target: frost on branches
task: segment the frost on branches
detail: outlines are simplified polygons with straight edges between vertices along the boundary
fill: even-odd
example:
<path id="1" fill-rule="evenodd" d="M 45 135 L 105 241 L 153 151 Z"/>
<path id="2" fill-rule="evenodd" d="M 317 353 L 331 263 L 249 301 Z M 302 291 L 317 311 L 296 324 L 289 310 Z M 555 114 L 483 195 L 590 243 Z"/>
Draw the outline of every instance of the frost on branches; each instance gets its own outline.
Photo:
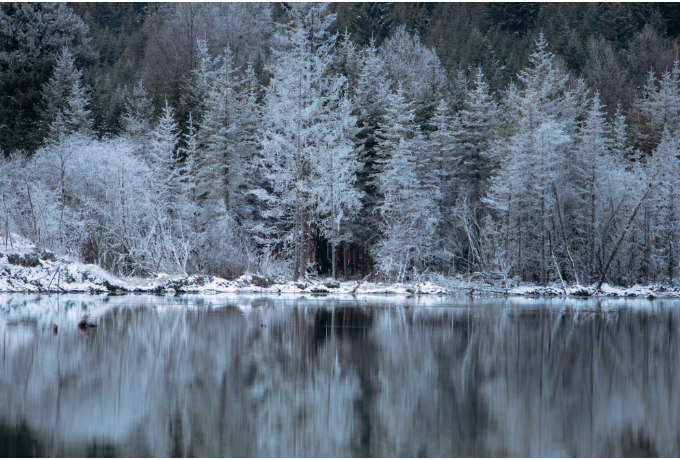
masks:
<path id="1" fill-rule="evenodd" d="M 8 244 L 12 233 L 28 239 L 34 246 L 100 266 L 119 276 L 212 275 L 233 279 L 250 272 L 308 282 L 320 275 L 360 279 L 370 276 L 388 282 L 411 282 L 439 276 L 500 280 L 505 288 L 529 282 L 567 292 L 575 286 L 674 284 L 678 277 L 680 241 L 680 62 L 661 72 L 650 71 L 633 104 L 608 107 L 611 88 L 588 88 L 583 78 L 569 73 L 542 33 L 536 37 L 534 51 L 509 85 L 493 92 L 479 64 L 447 76 L 435 51 L 404 27 L 397 27 L 385 41 L 359 44 L 349 32 L 332 33 L 335 18 L 323 3 L 288 4 L 281 12 L 287 19 L 274 26 L 269 7 L 229 6 L 252 27 L 225 35 L 206 27 L 175 53 L 186 71 L 182 84 L 164 94 L 150 94 L 143 79 L 130 82 L 119 96 L 118 131 L 107 132 L 93 115 L 99 103 L 79 68 L 83 44 L 59 45 L 39 96 L 40 146 L 32 151 L 4 147 L 0 170 L 0 217 L 2 242 Z M 155 26 L 160 37 L 181 26 L 181 14 Z"/>

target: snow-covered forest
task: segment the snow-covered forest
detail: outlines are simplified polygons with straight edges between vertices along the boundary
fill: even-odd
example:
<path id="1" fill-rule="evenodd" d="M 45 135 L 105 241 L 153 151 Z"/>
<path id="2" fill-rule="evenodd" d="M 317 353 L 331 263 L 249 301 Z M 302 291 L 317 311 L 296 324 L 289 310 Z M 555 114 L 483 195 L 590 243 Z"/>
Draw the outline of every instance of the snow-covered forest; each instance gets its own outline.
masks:
<path id="1" fill-rule="evenodd" d="M 298 279 L 306 273 L 362 277 L 372 274 L 387 281 L 406 281 L 431 274 L 484 273 L 538 283 L 583 284 L 674 283 L 680 274 L 680 63 L 677 43 L 658 31 L 664 19 L 658 11 L 618 42 L 591 35 L 586 47 L 575 36 L 587 63 L 574 71 L 560 31 L 558 47 L 552 45 L 550 31 L 535 28 L 509 33 L 506 45 L 530 43 L 525 61 L 509 75 L 501 60 L 480 59 L 451 66 L 440 50 L 427 43 L 416 28 L 394 23 L 386 35 L 338 30 L 339 8 L 318 3 L 262 4 L 166 4 L 146 12 L 143 61 L 119 58 L 114 69 L 125 84 L 115 86 L 108 75 L 92 77 L 91 66 L 106 67 L 106 49 L 98 35 L 98 57 L 86 22 L 67 4 L 3 4 L 0 9 L 0 79 L 7 99 L 0 108 L 0 217 L 3 248 L 10 245 L 12 232 L 32 240 L 35 245 L 68 254 L 121 275 L 148 276 L 160 272 L 235 277 L 249 271 Z"/>

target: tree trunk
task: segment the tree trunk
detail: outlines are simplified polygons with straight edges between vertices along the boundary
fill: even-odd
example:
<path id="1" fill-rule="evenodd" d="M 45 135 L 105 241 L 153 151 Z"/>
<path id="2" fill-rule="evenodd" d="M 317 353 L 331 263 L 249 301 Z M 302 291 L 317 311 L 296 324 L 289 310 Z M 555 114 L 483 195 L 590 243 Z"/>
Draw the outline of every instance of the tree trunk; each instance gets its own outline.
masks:
<path id="1" fill-rule="evenodd" d="M 668 254 L 668 270 L 669 284 L 673 285 L 672 284 L 673 280 L 674 260 L 674 246 L 675 218 L 676 212 L 675 207 L 674 188 L 671 184 L 669 191 L 669 204 L 670 208 L 669 229 Z"/>
<path id="2" fill-rule="evenodd" d="M 30 188 L 28 183 L 25 179 L 24 181 L 26 185 L 27 194 L 29 202 L 31 215 L 33 224 L 34 232 L 34 240 L 37 247 L 40 247 L 40 235 L 37 224 L 37 221 L 31 197 Z"/>
<path id="3" fill-rule="evenodd" d="M 577 285 L 580 285 L 580 283 L 574 261 L 569 248 L 568 241 L 566 237 L 566 233 L 563 222 L 561 211 L 561 207 L 557 190 L 554 183 L 551 183 L 553 192 L 556 200 L 556 205 L 560 227 L 563 239 L 570 263 L 572 267 Z"/>
<path id="4" fill-rule="evenodd" d="M 522 259 L 522 223 L 521 212 L 518 212 L 518 237 L 519 235 L 518 242 L 518 266 L 519 274 L 523 281 L 524 277 Z"/>
<path id="5" fill-rule="evenodd" d="M 297 242 L 295 246 L 294 255 L 294 281 L 298 281 L 300 274 L 299 266 L 300 258 L 299 256 L 300 248 L 299 238 L 296 238 Z"/>
<path id="6" fill-rule="evenodd" d="M 541 280 L 544 286 L 547 285 L 547 266 L 546 262 L 545 239 L 545 197 L 541 197 L 541 218 L 542 222 L 541 243 L 541 249 L 542 267 Z"/>
<path id="7" fill-rule="evenodd" d="M 566 296 L 567 294 L 567 287 L 561 274 L 561 272 L 554 253 L 553 248 L 552 242 L 551 235 L 550 231 L 548 231 L 548 240 L 550 248 L 550 251 L 555 268 L 555 269 L 563 287 L 563 289 Z"/>
<path id="8" fill-rule="evenodd" d="M 644 214 L 645 224 L 644 240 L 645 242 L 645 254 L 643 263 L 644 271 L 644 283 L 645 285 L 649 283 L 649 276 L 651 253 L 650 230 L 650 224 L 649 207 L 645 206 Z"/>
<path id="9" fill-rule="evenodd" d="M 306 235 L 305 214 L 303 210 L 300 225 L 300 251 L 299 255 L 300 273 L 304 279 L 306 275 L 307 257 L 307 246 Z"/>
<path id="10" fill-rule="evenodd" d="M 334 242 L 332 245 L 332 275 L 333 279 L 337 279 L 337 275 L 336 268 L 337 264 L 336 251 L 336 245 Z"/>
<path id="11" fill-rule="evenodd" d="M 644 202 L 650 191 L 652 187 L 652 183 L 650 183 L 647 190 L 638 203 L 633 212 L 609 257 L 601 274 L 596 290 L 599 291 L 603 283 L 609 268 L 620 246 L 635 218 L 641 206 Z"/>
<path id="12" fill-rule="evenodd" d="M 596 265 L 595 242 L 595 210 L 596 206 L 595 187 L 595 167 L 594 164 L 592 168 L 591 187 L 591 220 L 590 225 L 591 229 L 590 246 L 590 276 L 591 282 L 594 281 L 596 274 Z"/>
<path id="13" fill-rule="evenodd" d="M 351 247 L 350 246 L 351 264 L 351 273 L 353 277 L 356 273 L 356 250 Z"/>
<path id="14" fill-rule="evenodd" d="M 349 280 L 348 279 L 348 248 L 349 250 L 347 243 L 344 243 L 343 248 L 343 257 L 344 277 L 345 281 Z"/>

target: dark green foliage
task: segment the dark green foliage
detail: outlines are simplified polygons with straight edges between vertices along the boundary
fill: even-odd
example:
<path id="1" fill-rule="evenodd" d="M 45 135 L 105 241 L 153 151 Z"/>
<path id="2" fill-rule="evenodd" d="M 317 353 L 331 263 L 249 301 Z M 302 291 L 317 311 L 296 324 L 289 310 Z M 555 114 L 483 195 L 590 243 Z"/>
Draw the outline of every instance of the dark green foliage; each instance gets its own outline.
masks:
<path id="1" fill-rule="evenodd" d="M 519 35 L 523 35 L 532 29 L 537 18 L 541 7 L 539 3 L 525 2 L 527 3 L 491 3 L 486 6 L 485 15 L 491 26 L 498 26 L 501 30 Z"/>
<path id="2" fill-rule="evenodd" d="M 144 21 L 146 9 L 146 3 L 75 3 L 71 5 L 73 9 L 89 27 L 92 47 L 97 53 L 97 63 L 94 67 L 100 75 L 104 70 L 120 78 L 113 78 L 114 83 L 130 83 L 126 78 L 131 76 L 126 74 L 126 66 L 133 66 L 138 71 L 138 65 L 143 57 L 143 41 L 140 31 Z"/>
<path id="3" fill-rule="evenodd" d="M 92 109 L 95 132 L 101 136 L 117 135 L 122 129 L 121 118 L 124 112 L 124 103 L 125 97 L 139 77 L 144 55 L 145 39 L 142 31 L 148 3 L 100 3 L 84 2 L 70 5 L 88 26 L 91 45 L 96 54 L 95 64 L 85 68 L 84 77 L 86 82 L 92 89 Z"/>
<path id="4" fill-rule="evenodd" d="M 97 78 L 91 88 L 91 108 L 93 116 L 93 126 L 96 133 L 101 137 L 117 135 L 121 132 L 122 126 L 122 117 L 124 109 L 125 96 L 127 92 L 127 88 L 113 87 L 110 78 L 107 74 L 104 78 Z"/>
<path id="5" fill-rule="evenodd" d="M 667 34 L 671 37 L 676 37 L 680 32 L 680 4 L 676 2 L 663 2 L 655 5 L 661 15 L 665 21 Z"/>
<path id="6" fill-rule="evenodd" d="M 393 23 L 393 19 L 392 15 L 395 7 L 393 3 L 364 3 L 358 2 L 356 3 L 339 3 L 331 5 L 330 11 L 336 14 L 336 20 L 332 27 L 333 31 L 344 32 L 346 28 L 357 44 L 366 45 L 373 37 L 378 45 L 389 36 Z"/>
<path id="7" fill-rule="evenodd" d="M 358 46 L 366 46 L 373 37 L 378 48 L 400 24 L 409 32 L 419 34 L 427 45 L 434 47 L 449 76 L 449 88 L 453 93 L 455 76 L 460 69 L 469 80 L 477 65 L 481 67 L 493 90 L 500 94 L 524 65 L 541 29 L 561 64 L 574 75 L 584 75 L 589 86 L 602 90 L 610 116 L 617 102 L 627 113 L 650 68 L 658 74 L 671 65 L 677 54 L 675 39 L 680 32 L 680 7 L 674 3 L 389 3 L 355 2 L 330 4 L 329 10 L 336 15 L 333 32 L 348 33 Z M 190 111 L 198 120 L 200 103 L 193 94 L 186 66 L 164 73 L 162 80 L 144 73 L 147 45 L 157 31 L 151 24 L 159 15 L 163 4 L 137 3 L 1 4 L 0 9 L 0 148 L 5 152 L 21 149 L 34 150 L 42 140 L 37 128 L 42 86 L 51 75 L 56 55 L 63 46 L 69 46 L 84 77 L 83 83 L 91 89 L 94 130 L 101 136 L 120 133 L 124 98 L 141 77 L 157 108 L 166 97 L 176 109 L 177 118 L 183 128 Z M 267 58 L 268 48 L 251 57 L 257 75 L 263 87 L 268 84 Z M 275 22 L 287 22 L 286 3 L 274 3 L 271 16 Z M 620 74 L 615 81 L 606 78 L 612 68 Z"/>
<path id="8" fill-rule="evenodd" d="M 590 55 L 588 44 L 592 40 L 603 39 L 605 44 L 611 47 L 617 65 L 621 68 L 623 83 L 616 85 L 617 93 L 608 95 L 610 114 L 617 102 L 621 102 L 626 111 L 634 98 L 636 89 L 644 83 L 647 71 L 652 68 L 658 73 L 671 66 L 676 53 L 670 49 L 670 39 L 680 32 L 680 9 L 670 4 L 636 3 L 500 3 L 489 4 L 446 3 L 436 5 L 429 18 L 429 22 L 423 34 L 427 44 L 434 47 L 451 80 L 458 70 L 462 69 L 469 78 L 476 65 L 480 64 L 494 91 L 502 91 L 525 64 L 539 32 L 543 31 L 550 44 L 550 50 L 557 55 L 566 68 L 574 74 L 594 75 L 593 70 L 587 68 Z M 587 79 L 588 84 L 595 87 L 598 81 Z M 609 68 L 614 68 L 614 62 L 609 62 Z"/>
<path id="9" fill-rule="evenodd" d="M 76 59 L 77 65 L 81 66 L 91 64 L 92 59 L 87 36 L 88 28 L 66 4 L 36 3 L 5 3 L 0 6 L 0 96 L 0 149 L 9 152 L 16 149 L 34 149 L 41 141 L 40 136 L 33 135 L 37 125 L 39 105 L 41 101 L 40 89 L 50 77 L 57 56 L 63 47 L 68 47 Z"/>

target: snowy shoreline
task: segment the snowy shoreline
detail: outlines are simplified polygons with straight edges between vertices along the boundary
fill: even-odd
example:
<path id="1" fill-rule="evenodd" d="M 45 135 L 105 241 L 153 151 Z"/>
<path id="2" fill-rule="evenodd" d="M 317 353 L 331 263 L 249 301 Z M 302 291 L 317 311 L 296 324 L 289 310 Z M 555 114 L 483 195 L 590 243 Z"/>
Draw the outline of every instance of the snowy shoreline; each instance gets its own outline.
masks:
<path id="1" fill-rule="evenodd" d="M 208 275 L 160 275 L 154 278 L 123 278 L 112 275 L 96 265 L 84 264 L 56 255 L 48 251 L 29 248 L 23 251 L 5 252 L 0 251 L 0 293 L 88 293 L 97 294 L 108 293 L 207 294 L 233 293 L 244 294 L 336 294 L 359 295 L 363 294 L 404 295 L 446 295 L 550 297 L 625 297 L 650 298 L 680 298 L 680 289 L 663 285 L 623 287 L 617 287 L 604 284 L 599 292 L 592 286 L 570 286 L 566 290 L 557 285 L 540 286 L 529 283 L 507 288 L 498 285 L 503 282 L 491 282 L 479 278 L 473 279 L 461 277 L 446 280 L 440 284 L 429 282 L 402 284 L 391 284 L 356 281 L 335 281 L 329 278 L 300 281 L 296 282 L 280 279 L 271 279 L 255 274 L 246 274 L 234 280 L 228 280 Z"/>

